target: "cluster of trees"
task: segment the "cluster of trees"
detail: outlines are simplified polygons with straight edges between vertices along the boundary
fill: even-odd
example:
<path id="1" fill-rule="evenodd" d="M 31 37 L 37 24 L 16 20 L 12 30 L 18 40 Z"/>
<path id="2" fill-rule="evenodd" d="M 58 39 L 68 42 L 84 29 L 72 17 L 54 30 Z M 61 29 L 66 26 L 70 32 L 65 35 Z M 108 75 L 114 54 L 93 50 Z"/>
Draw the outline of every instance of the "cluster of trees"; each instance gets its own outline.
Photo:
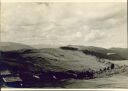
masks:
<path id="1" fill-rule="evenodd" d="M 77 49 L 79 48 L 69 47 L 63 46 L 65 47 L 60 47 L 61 49 L 68 50 L 79 50 Z"/>

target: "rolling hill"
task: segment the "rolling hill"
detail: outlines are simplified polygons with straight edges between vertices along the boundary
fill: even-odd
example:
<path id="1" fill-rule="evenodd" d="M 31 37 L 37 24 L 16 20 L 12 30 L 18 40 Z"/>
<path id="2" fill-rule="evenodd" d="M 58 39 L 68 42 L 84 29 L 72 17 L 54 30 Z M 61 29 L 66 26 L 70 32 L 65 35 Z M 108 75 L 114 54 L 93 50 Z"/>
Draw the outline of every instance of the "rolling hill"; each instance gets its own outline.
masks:
<path id="1" fill-rule="evenodd" d="M 105 59 L 116 60 L 127 60 L 128 58 L 128 49 L 126 48 L 113 48 L 107 49 L 99 47 L 89 46 L 83 46 L 73 45 L 70 45 L 66 46 L 60 47 L 61 49 L 70 50 L 77 50 L 78 52 L 78 50 L 83 52 L 88 55 L 96 56 L 96 57 Z"/>
<path id="2" fill-rule="evenodd" d="M 0 42 L 0 51 L 10 51 L 14 50 L 27 49 L 34 49 L 32 47 L 24 44 L 11 42 Z"/>
<path id="3" fill-rule="evenodd" d="M 67 79 L 71 78 L 78 79 L 91 79 L 97 77 L 105 76 L 106 75 L 118 73 L 119 69 L 119 65 L 113 63 L 109 60 L 110 58 L 116 60 L 113 58 L 117 58 L 117 52 L 119 56 L 120 54 L 116 51 L 115 51 L 103 48 L 99 48 L 91 46 L 88 47 L 72 45 L 68 46 L 64 46 L 59 48 L 51 48 L 33 49 L 32 47 L 24 45 L 25 44 L 9 43 L 3 43 L 3 45 L 0 50 L 2 50 L 1 53 L 0 62 L 1 60 L 0 67 L 2 67 L 2 65 L 6 66 L 12 73 L 19 74 L 23 81 L 27 83 L 28 82 L 33 81 L 35 84 L 37 80 L 38 79 L 33 77 L 36 75 L 38 75 L 40 79 L 39 81 L 46 80 L 50 81 L 57 80 Z M 112 54 L 113 52 L 116 53 L 116 57 L 114 56 L 109 56 L 106 54 L 111 52 Z"/>
<path id="4" fill-rule="evenodd" d="M 128 48 L 111 48 L 109 49 L 111 53 L 112 52 L 119 54 L 121 57 L 128 59 Z"/>

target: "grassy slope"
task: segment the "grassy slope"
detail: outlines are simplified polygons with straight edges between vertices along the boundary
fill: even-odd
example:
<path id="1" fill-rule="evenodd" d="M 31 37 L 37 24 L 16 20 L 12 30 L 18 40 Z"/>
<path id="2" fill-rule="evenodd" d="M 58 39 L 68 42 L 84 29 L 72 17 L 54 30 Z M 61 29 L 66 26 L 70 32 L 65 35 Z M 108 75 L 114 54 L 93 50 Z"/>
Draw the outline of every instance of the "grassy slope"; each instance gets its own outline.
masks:
<path id="1" fill-rule="evenodd" d="M 35 65 L 37 65 L 46 69 L 47 70 L 54 70 L 58 71 L 73 70 L 77 71 L 88 70 L 90 68 L 96 70 L 97 70 L 106 66 L 105 64 L 98 62 L 96 58 L 92 56 L 86 55 L 82 52 L 81 51 L 77 51 L 65 50 L 59 49 L 48 48 L 44 49 L 40 50 L 41 51 L 37 53 L 23 54 L 23 57 L 30 57 L 30 59 L 35 58 L 33 61 L 37 61 L 35 63 Z M 40 59 L 43 58 L 43 60 Z M 46 63 L 48 64 L 45 64 Z"/>
<path id="2" fill-rule="evenodd" d="M 85 53 L 86 54 L 91 55 L 102 58 L 113 60 L 124 60 L 128 59 L 128 49 L 126 48 L 113 48 L 107 49 L 99 47 L 89 46 L 84 46 L 72 45 L 68 45 L 70 46 L 65 46 L 60 48 L 65 49 L 71 50 L 74 49 L 75 50 L 79 50 Z M 107 55 L 107 53 L 116 53 L 112 55 Z"/>
<path id="3" fill-rule="evenodd" d="M 101 51 L 105 53 L 106 49 L 102 48 L 91 47 L 75 46 L 79 50 L 73 50 L 57 48 L 52 48 L 34 49 L 24 49 L 9 51 L 2 52 L 2 57 L 1 61 L 2 63 L 7 65 L 14 70 L 28 71 L 32 72 L 45 71 L 64 72 L 67 71 L 71 70 L 69 71 L 81 72 L 85 72 L 89 70 L 90 69 L 96 71 L 104 70 L 106 68 L 111 67 L 111 64 L 109 60 L 105 59 L 101 61 L 99 61 L 99 59 L 97 57 L 85 54 L 85 53 L 82 51 L 86 49 L 100 51 L 101 53 Z"/>
<path id="4" fill-rule="evenodd" d="M 109 50 L 118 54 L 124 58 L 128 59 L 128 48 L 110 48 Z"/>
<path id="5" fill-rule="evenodd" d="M 100 60 L 93 56 L 84 54 L 82 51 L 62 50 L 64 49 L 54 48 L 46 48 L 38 50 L 34 49 L 30 51 L 23 50 L 17 51 L 4 52 L 3 55 L 3 59 L 5 64 L 7 64 L 11 67 L 16 68 L 27 70 L 28 69 L 30 71 L 38 71 L 42 70 L 49 71 L 62 72 L 70 70 L 75 71 L 81 72 L 85 71 L 84 72 L 90 69 L 97 71 L 101 70 L 100 69 L 104 70 L 103 69 L 108 67 L 111 65 L 107 65 L 107 58 L 104 63 L 98 61 Z"/>

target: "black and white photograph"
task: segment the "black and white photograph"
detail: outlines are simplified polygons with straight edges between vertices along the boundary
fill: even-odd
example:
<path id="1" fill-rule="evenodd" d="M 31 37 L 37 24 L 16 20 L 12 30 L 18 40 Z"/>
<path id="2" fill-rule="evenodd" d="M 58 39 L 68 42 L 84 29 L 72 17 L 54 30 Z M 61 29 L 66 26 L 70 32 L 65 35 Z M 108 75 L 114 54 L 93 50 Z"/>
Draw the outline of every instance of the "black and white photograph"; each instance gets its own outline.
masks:
<path id="1" fill-rule="evenodd" d="M 0 25 L 1 25 L 0 34 L 0 87 L 5 91 L 4 89 L 18 88 L 22 89 L 26 88 L 33 89 L 82 89 L 128 89 L 128 41 L 127 18 L 127 2 L 93 2 L 42 2 L 27 2 L 23 2 L 1 2 Z"/>

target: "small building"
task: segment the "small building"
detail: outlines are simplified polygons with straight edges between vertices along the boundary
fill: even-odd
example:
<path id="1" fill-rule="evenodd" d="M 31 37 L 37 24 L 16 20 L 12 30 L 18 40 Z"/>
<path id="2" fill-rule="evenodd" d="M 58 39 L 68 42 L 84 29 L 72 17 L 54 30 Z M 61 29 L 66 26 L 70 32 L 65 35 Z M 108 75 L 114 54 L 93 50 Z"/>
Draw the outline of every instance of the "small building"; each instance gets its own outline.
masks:
<path id="1" fill-rule="evenodd" d="M 1 76 L 11 75 L 11 72 L 8 70 L 1 70 L 0 73 Z"/>
<path id="2" fill-rule="evenodd" d="M 39 75 L 33 75 L 34 78 L 39 79 L 40 79 Z"/>
<path id="3" fill-rule="evenodd" d="M 21 77 L 3 77 L 3 81 L 6 82 L 12 82 L 19 81 L 23 81 L 19 78 Z"/>
<path id="4" fill-rule="evenodd" d="M 1 83 L 0 81 L 1 86 L 14 87 L 22 87 L 22 80 L 18 75 L 17 77 L 14 73 L 13 75 L 10 70 L 6 69 L 1 69 L 0 72 L 0 77 Z"/>
<path id="5" fill-rule="evenodd" d="M 22 87 L 23 83 L 22 85 L 22 79 L 20 77 L 16 77 L 10 76 L 12 77 L 4 77 L 2 78 L 3 82 L 4 85 L 10 87 Z"/>

